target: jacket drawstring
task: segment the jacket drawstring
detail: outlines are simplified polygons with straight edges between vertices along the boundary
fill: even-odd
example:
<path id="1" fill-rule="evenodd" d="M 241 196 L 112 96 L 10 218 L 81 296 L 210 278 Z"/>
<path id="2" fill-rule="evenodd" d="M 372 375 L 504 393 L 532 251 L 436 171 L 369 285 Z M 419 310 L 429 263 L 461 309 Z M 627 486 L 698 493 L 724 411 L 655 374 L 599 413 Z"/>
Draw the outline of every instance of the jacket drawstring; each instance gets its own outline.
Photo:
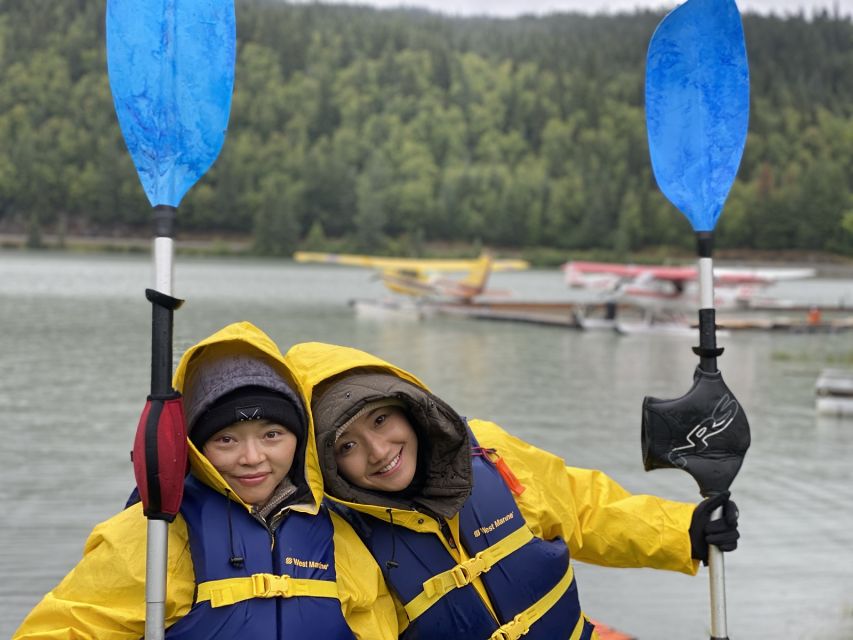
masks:
<path id="1" fill-rule="evenodd" d="M 230 490 L 226 489 L 225 495 L 227 500 L 226 509 L 226 516 L 228 525 L 229 543 L 231 554 L 229 562 L 234 568 L 239 569 L 243 567 L 244 563 L 244 558 L 237 555 L 234 546 L 233 529 L 232 525 L 231 508 Z"/>
<path id="2" fill-rule="evenodd" d="M 393 513 L 391 508 L 387 508 L 386 511 L 388 513 L 391 530 L 391 558 L 384 564 L 387 571 L 386 578 L 387 579 L 391 569 L 397 568 L 400 564 L 395 561 L 396 547 L 395 527 L 393 521 Z"/>

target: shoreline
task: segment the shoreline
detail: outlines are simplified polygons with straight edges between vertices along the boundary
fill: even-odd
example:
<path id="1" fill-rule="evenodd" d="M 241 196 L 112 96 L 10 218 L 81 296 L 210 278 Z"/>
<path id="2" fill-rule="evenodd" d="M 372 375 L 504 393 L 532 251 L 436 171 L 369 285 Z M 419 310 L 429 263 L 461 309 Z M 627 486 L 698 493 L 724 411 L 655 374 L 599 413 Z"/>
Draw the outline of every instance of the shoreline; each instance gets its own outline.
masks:
<path id="1" fill-rule="evenodd" d="M 816 269 L 816 277 L 835 279 L 853 279 L 853 258 L 836 255 L 799 251 L 778 251 L 716 250 L 715 263 L 720 266 L 741 266 L 751 268 L 785 268 L 793 266 L 802 266 Z M 149 253 L 152 248 L 152 237 L 59 235 L 48 232 L 40 237 L 42 247 L 32 248 L 27 246 L 28 235 L 21 233 L 0 233 L 0 250 L 11 250 L 27 252 L 45 252 L 64 251 L 72 253 Z M 197 235 L 192 237 L 177 237 L 174 241 L 176 255 L 251 257 L 259 256 L 252 249 L 252 240 L 250 236 Z M 564 260 L 579 259 L 571 255 L 579 253 L 566 250 Z M 534 264 L 533 268 L 557 268 L 552 264 Z M 657 261 L 638 260 L 635 262 L 652 264 Z M 693 257 L 677 256 L 688 263 Z M 523 250 L 513 250 L 513 254 L 517 257 Z M 291 259 L 291 256 L 276 256 L 281 259 Z M 443 252 L 436 251 L 436 257 L 443 256 Z M 615 259 L 602 261 L 621 262 Z M 333 249 L 325 252 L 336 253 Z M 452 252 L 456 258 L 458 251 Z"/>
<path id="2" fill-rule="evenodd" d="M 27 234 L 0 233 L 0 249 L 8 249 L 26 251 L 55 251 L 119 253 L 146 253 L 152 249 L 152 237 L 114 236 L 89 236 L 71 235 L 63 236 L 50 233 L 42 234 L 40 238 L 41 246 L 37 248 L 28 247 L 28 238 Z M 252 238 L 211 236 L 207 237 L 183 238 L 177 237 L 174 241 L 176 252 L 212 255 L 251 255 Z"/>

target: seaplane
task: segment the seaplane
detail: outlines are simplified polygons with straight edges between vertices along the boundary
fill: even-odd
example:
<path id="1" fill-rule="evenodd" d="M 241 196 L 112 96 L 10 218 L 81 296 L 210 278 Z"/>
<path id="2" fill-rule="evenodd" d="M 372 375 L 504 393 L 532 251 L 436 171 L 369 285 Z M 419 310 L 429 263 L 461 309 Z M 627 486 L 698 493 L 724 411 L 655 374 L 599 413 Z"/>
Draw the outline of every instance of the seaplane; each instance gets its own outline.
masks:
<path id="1" fill-rule="evenodd" d="M 518 259 L 495 259 L 485 251 L 477 259 L 436 259 L 394 258 L 364 255 L 305 252 L 295 252 L 294 261 L 344 265 L 373 269 L 388 291 L 399 296 L 375 300 L 356 299 L 350 302 L 360 316 L 410 316 L 420 319 L 430 314 L 431 304 L 440 302 L 469 303 L 480 295 L 501 295 L 507 293 L 487 289 L 486 284 L 491 273 L 497 271 L 515 271 L 529 268 L 529 262 Z M 462 278 L 451 278 L 447 273 L 465 273 Z"/>
<path id="2" fill-rule="evenodd" d="M 600 300 L 616 305 L 637 308 L 644 318 L 641 323 L 625 324 L 612 315 L 604 319 L 578 317 L 579 324 L 591 328 L 614 328 L 623 332 L 651 331 L 676 333 L 679 328 L 690 329 L 689 315 L 696 312 L 699 303 L 698 274 L 696 266 L 642 265 L 581 261 L 569 261 L 562 266 L 565 282 L 570 288 L 586 290 Z M 816 271 L 810 268 L 718 268 L 714 270 L 714 287 L 715 306 L 716 310 L 745 310 L 769 306 L 784 306 L 784 301 L 760 295 L 761 290 L 781 281 L 815 277 Z"/>

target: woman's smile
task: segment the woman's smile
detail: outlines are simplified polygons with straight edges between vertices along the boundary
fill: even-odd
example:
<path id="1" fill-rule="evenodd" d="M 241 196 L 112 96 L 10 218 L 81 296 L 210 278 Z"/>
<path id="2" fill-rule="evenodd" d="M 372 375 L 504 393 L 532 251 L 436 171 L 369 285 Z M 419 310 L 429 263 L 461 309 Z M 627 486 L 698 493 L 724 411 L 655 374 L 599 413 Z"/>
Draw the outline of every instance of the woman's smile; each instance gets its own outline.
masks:
<path id="1" fill-rule="evenodd" d="M 269 471 L 264 473 L 257 473 L 249 475 L 239 476 L 234 478 L 240 483 L 247 486 L 256 486 L 263 483 L 269 476 Z"/>
<path id="2" fill-rule="evenodd" d="M 391 461 L 375 472 L 371 475 L 386 477 L 399 469 L 402 458 L 403 448 L 401 448 Z"/>

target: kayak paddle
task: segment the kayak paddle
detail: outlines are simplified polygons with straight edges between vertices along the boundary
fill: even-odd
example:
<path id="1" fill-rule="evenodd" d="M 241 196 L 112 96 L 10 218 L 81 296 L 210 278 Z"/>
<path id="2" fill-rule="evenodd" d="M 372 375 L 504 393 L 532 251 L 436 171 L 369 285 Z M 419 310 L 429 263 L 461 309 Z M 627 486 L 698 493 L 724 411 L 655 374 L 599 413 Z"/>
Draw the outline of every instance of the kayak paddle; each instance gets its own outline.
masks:
<path id="1" fill-rule="evenodd" d="M 660 191 L 689 219 L 697 238 L 700 301 L 699 318 L 699 346 L 692 349 L 701 359 L 696 369 L 692 388 L 682 397 L 671 401 L 647 397 L 643 401 L 642 445 L 645 470 L 680 467 L 692 475 L 705 498 L 727 491 L 739 470 L 751 440 L 746 413 L 724 382 L 716 363 L 723 350 L 716 345 L 712 252 L 713 231 L 737 172 L 746 140 L 749 109 L 749 77 L 745 44 L 740 15 L 734 0 L 690 0 L 669 13 L 658 26 L 648 48 L 646 74 L 646 119 L 651 161 Z M 721 550 L 710 545 L 711 640 L 727 640 L 724 561 Z M 721 518 L 721 507 L 711 517 Z"/>
<path id="2" fill-rule="evenodd" d="M 137 485 L 148 522 L 145 639 L 158 640 L 164 637 L 168 523 L 174 520 L 180 507 L 187 464 L 187 440 L 180 394 L 172 388 L 172 356 L 173 312 L 184 302 L 172 296 L 174 247 L 172 237 L 176 210 L 183 196 L 213 164 L 223 144 L 228 121 L 233 86 L 236 33 L 233 0 L 108 0 L 106 14 L 106 38 L 108 73 L 115 109 L 121 130 L 145 192 L 154 210 L 153 262 L 155 286 L 144 293 L 152 305 L 152 340 L 151 391 L 137 429 L 132 456 Z"/>

